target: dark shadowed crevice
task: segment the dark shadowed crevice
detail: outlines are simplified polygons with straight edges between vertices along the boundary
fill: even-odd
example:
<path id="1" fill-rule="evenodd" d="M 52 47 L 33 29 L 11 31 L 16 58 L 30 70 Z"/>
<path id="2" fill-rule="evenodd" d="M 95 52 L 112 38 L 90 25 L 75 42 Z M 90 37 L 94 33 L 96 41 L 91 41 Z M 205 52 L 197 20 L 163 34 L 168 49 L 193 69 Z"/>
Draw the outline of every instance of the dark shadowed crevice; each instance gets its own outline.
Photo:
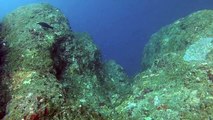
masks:
<path id="1" fill-rule="evenodd" d="M 62 78 L 62 76 L 65 70 L 69 63 L 67 57 L 70 54 L 67 54 L 66 49 L 65 47 L 60 47 L 63 43 L 67 41 L 67 39 L 71 39 L 72 38 L 70 34 L 70 36 L 68 35 L 69 36 L 64 36 L 57 38 L 56 37 L 56 41 L 53 45 L 51 53 L 51 56 L 54 63 L 53 66 L 55 73 L 56 78 L 59 80 L 63 79 Z M 62 54 L 63 53 L 65 54 Z"/>
<path id="2" fill-rule="evenodd" d="M 3 119 L 4 115 L 5 117 L 6 112 L 6 108 L 7 102 L 8 102 L 10 98 L 9 91 L 7 84 L 5 82 L 7 81 L 3 81 L 3 74 L 5 73 L 4 70 L 5 60 L 7 52 L 8 53 L 6 41 L 5 42 L 1 36 L 0 37 L 0 119 Z M 1 23 L 0 25 L 0 32 L 1 30 Z"/>

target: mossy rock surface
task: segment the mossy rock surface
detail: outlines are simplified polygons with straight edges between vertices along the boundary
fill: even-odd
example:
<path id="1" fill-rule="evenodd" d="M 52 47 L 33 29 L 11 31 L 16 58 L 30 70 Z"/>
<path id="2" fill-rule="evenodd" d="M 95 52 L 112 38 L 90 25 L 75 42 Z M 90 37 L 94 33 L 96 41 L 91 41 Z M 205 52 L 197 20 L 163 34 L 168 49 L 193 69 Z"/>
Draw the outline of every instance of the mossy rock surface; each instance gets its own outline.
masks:
<path id="1" fill-rule="evenodd" d="M 4 17 L 1 26 L 0 40 L 4 41 L 0 43 L 0 54 L 6 49 L 6 54 L 3 54 L 5 63 L 2 65 L 4 70 L 1 76 L 2 80 L 0 85 L 5 87 L 4 92 L 0 92 L 0 96 L 3 98 L 7 98 L 2 104 L 0 113 L 2 116 L 6 115 L 4 118 L 9 120 L 14 119 L 24 119 L 28 120 L 43 119 L 63 119 L 67 120 L 74 119 L 107 119 L 113 109 L 113 102 L 108 94 L 107 88 L 108 89 L 116 88 L 117 92 L 116 93 L 117 95 L 124 92 L 119 92 L 124 85 L 119 85 L 117 81 L 111 81 L 114 79 L 120 79 L 124 80 L 125 73 L 123 73 L 116 68 L 112 70 L 123 78 L 116 78 L 117 76 L 108 77 L 110 71 L 104 70 L 100 52 L 93 42 L 92 38 L 87 33 L 75 33 L 71 30 L 67 20 L 60 10 L 48 4 L 32 4 L 21 7 Z M 115 62 L 114 65 L 119 66 Z"/>
<path id="2" fill-rule="evenodd" d="M 5 70 L 1 74 L 1 85 L 4 92 L 0 92 L 0 97 L 6 97 L 7 99 L 0 103 L 3 107 L 0 111 L 0 115 L 5 112 L 5 101 L 7 101 L 7 111 L 5 119 L 41 119 L 66 120 L 73 119 L 86 120 L 90 119 L 99 120 L 109 120 L 113 119 L 124 120 L 183 120 L 194 119 L 192 120 L 213 119 L 213 75 L 212 48 L 213 34 L 212 30 L 213 26 L 213 12 L 210 10 L 199 11 L 177 21 L 163 28 L 152 36 L 144 51 L 142 65 L 145 69 L 133 78 L 133 83 L 129 80 L 122 67 L 113 61 L 102 63 L 100 51 L 95 45 L 89 35 L 84 33 L 75 33 L 70 29 L 68 21 L 59 10 L 47 4 L 33 4 L 19 8 L 4 18 L 2 23 L 0 37 L 2 41 L 0 45 L 0 54 L 4 57 L 3 61 L 6 61 L 0 69 Z M 1 54 L 6 49 L 6 54 Z"/>
<path id="3" fill-rule="evenodd" d="M 10 52 L 8 54 L 7 61 L 10 61 L 7 67 L 9 70 L 14 71 L 20 69 L 31 69 L 35 70 L 36 69 L 41 71 L 51 69 L 52 64 L 51 55 L 51 48 L 56 38 L 64 35 L 65 34 L 69 34 L 70 30 L 68 22 L 61 12 L 57 9 L 47 4 L 33 4 L 27 6 L 21 7 L 9 14 L 3 19 L 2 24 L 2 30 L 1 35 L 6 42 Z M 40 22 L 44 22 L 49 25 L 53 27 L 53 29 L 45 28 L 38 24 Z"/>
<path id="4" fill-rule="evenodd" d="M 135 82 L 132 88 L 133 92 L 127 97 L 127 99 L 122 102 L 123 103 L 114 108 L 118 113 L 118 119 L 137 119 L 135 120 L 144 119 L 166 119 L 164 120 L 171 119 L 177 120 L 188 119 L 208 119 L 213 117 L 212 111 L 213 107 L 212 98 L 213 100 L 212 87 L 213 83 L 212 78 L 212 68 L 213 64 L 207 64 L 209 65 L 204 64 L 195 66 L 191 66 L 191 64 L 185 64 L 184 67 L 178 67 L 175 71 L 161 70 L 159 69 L 156 73 L 156 69 L 154 70 L 150 69 L 139 74 L 135 76 L 134 80 Z"/>
<path id="5" fill-rule="evenodd" d="M 52 53 L 51 53 L 53 44 L 57 38 L 62 36 L 71 32 L 69 26 L 68 22 L 61 12 L 57 9 L 47 4 L 32 4 L 32 5 L 21 7 L 9 14 L 3 19 L 2 24 L 1 35 L 5 42 L 4 44 L 7 48 L 7 54 L 5 58 L 6 63 L 4 67 L 3 81 L 7 81 L 8 88 L 10 92 L 11 99 L 7 106 L 7 114 L 6 119 L 33 119 L 33 117 L 41 118 L 46 115 L 47 116 L 52 114 L 59 109 L 64 101 L 64 96 L 62 92 L 62 87 L 59 83 L 54 74 L 54 62 L 52 59 Z M 48 26 L 44 26 L 40 25 L 39 22 Z M 60 32 L 63 31 L 63 34 Z"/>
<path id="6" fill-rule="evenodd" d="M 213 119 L 213 105 L 212 98 L 213 100 L 212 87 L 213 83 L 212 66 L 213 68 L 212 56 L 213 44 L 212 46 L 213 30 L 212 32 L 213 24 L 212 20 L 213 18 L 213 10 L 202 10 L 204 11 L 199 11 L 177 21 L 163 28 L 152 36 L 149 42 L 145 48 L 142 63 L 144 71 L 135 76 L 131 94 L 119 105 L 115 109 L 117 112 L 117 119 L 148 120 L 190 120 Z"/>
<path id="7" fill-rule="evenodd" d="M 162 57 L 163 57 L 169 54 L 176 54 L 181 57 L 183 61 L 191 62 L 196 61 L 201 62 L 199 61 L 204 61 L 211 57 L 206 58 L 208 57 L 206 56 L 213 56 L 208 54 L 211 53 L 211 52 L 213 48 L 211 47 L 213 35 L 213 21 L 212 23 L 213 15 L 213 11 L 211 10 L 203 10 L 194 13 L 184 18 L 180 19 L 169 25 L 163 28 L 158 32 L 152 35 L 152 36 L 149 42 L 145 47 L 142 62 L 142 68 L 145 70 L 151 67 L 151 66 L 155 66 L 155 63 L 159 62 L 161 60 L 162 62 Z M 164 63 L 165 65 L 170 62 L 174 62 L 172 60 L 171 61 L 167 61 L 167 63 Z"/>

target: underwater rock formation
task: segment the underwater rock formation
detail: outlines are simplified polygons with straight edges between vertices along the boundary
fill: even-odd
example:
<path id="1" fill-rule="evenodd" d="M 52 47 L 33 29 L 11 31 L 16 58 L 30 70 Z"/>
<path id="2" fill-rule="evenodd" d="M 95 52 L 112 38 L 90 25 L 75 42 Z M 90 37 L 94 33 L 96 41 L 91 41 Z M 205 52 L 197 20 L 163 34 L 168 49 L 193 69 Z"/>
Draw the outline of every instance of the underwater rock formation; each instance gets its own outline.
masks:
<path id="1" fill-rule="evenodd" d="M 35 119 L 54 114 L 61 106 L 64 102 L 64 97 L 61 85 L 54 74 L 54 70 L 53 66 L 54 62 L 51 58 L 51 50 L 56 37 L 64 36 L 63 35 L 71 32 L 70 30 L 68 22 L 61 12 L 57 9 L 50 6 L 46 4 L 35 4 L 24 7 L 20 7 L 15 11 L 9 14 L 3 19 L 2 24 L 2 28 L 1 35 L 6 42 L 6 44 L 8 51 L 6 58 L 7 63 L 4 67 L 3 81 L 7 81 L 7 83 L 10 93 L 11 99 L 7 106 L 7 114 L 6 119 Z M 54 26 L 54 30 L 46 30 L 42 29 L 40 25 L 36 23 L 41 21 L 44 21 Z"/>
<path id="2" fill-rule="evenodd" d="M 110 60 L 106 62 L 105 62 L 103 66 L 104 74 L 105 72 L 104 79 L 105 79 L 104 83 L 103 83 L 106 90 L 108 90 L 104 93 L 108 96 L 109 96 L 110 101 L 115 102 L 115 101 L 118 102 L 124 99 L 121 98 L 125 98 L 126 94 L 131 91 L 130 90 L 126 88 L 129 88 L 132 81 L 130 81 L 130 80 L 125 72 L 125 71 L 122 66 L 118 65 L 114 60 Z"/>
<path id="3" fill-rule="evenodd" d="M 1 90 L 0 95 L 0 118 L 1 120 L 4 116 L 6 107 L 6 103 L 7 103 L 10 97 L 7 93 L 8 93 L 8 87 L 4 80 L 2 79 L 0 79 L 0 92 Z M 2 76 L 4 69 L 3 71 L 3 67 L 5 63 L 5 58 L 7 53 L 7 49 L 5 45 L 6 45 L 5 40 L 4 42 L 2 38 L 0 38 L 0 76 Z M 0 28 L 1 30 L 1 26 L 0 24 Z"/>
<path id="4" fill-rule="evenodd" d="M 122 120 L 148 120 L 161 119 L 165 120 L 198 119 L 213 119 L 213 62 L 213 49 L 212 45 L 213 41 L 213 25 L 212 21 L 213 17 L 213 11 L 209 10 L 199 11 L 177 21 L 163 28 L 152 36 L 149 42 L 145 48 L 142 64 L 144 71 L 136 75 L 133 80 L 129 79 L 122 67 L 112 60 L 103 63 L 101 60 L 101 54 L 89 35 L 85 33 L 73 33 L 66 18 L 58 9 L 46 4 L 33 4 L 21 7 L 9 14 L 4 18 L 0 27 L 0 75 L 1 79 L 0 84 L 0 117 L 6 120 L 14 120 L 18 119 L 31 120 L 47 119 L 58 120 L 66 120 L 75 119 L 86 120 L 90 119 L 97 120 L 109 120 L 113 119 Z"/>
<path id="5" fill-rule="evenodd" d="M 181 60 L 188 61 L 203 61 L 209 58 L 206 58 L 202 57 L 202 59 L 197 57 L 204 55 L 207 55 L 211 50 L 212 49 L 211 44 L 213 33 L 212 29 L 213 27 L 212 22 L 213 14 L 211 10 L 205 10 L 203 11 L 199 11 L 188 16 L 184 18 L 178 20 L 172 24 L 165 27 L 158 32 L 152 35 L 150 42 L 147 44 L 144 50 L 143 60 L 142 61 L 142 65 L 143 69 L 147 69 L 156 64 L 163 66 L 162 59 L 160 62 L 160 58 L 165 57 L 170 55 L 174 56 L 176 54 L 185 58 Z M 165 62 L 164 60 L 165 64 L 166 66 L 166 60 Z"/>
<path id="6" fill-rule="evenodd" d="M 154 120 L 158 119 L 167 120 L 195 120 L 213 119 L 213 87 L 212 89 L 213 81 L 213 69 L 212 54 L 213 49 L 212 45 L 213 31 L 213 10 L 202 10 L 204 11 L 199 11 L 177 21 L 163 28 L 152 36 L 149 42 L 145 48 L 142 64 L 144 71 L 135 76 L 134 81 L 132 94 L 121 104 L 115 107 L 116 111 L 119 113 L 117 119 L 132 119 L 136 120 L 140 119 L 149 120 Z"/>
<path id="7" fill-rule="evenodd" d="M 127 77 L 125 73 L 114 67 L 113 72 L 122 77 L 122 78 L 117 79 L 116 76 L 105 77 L 110 75 L 106 69 L 105 65 L 101 62 L 101 56 L 99 51 L 93 42 L 90 36 L 84 33 L 75 33 L 71 30 L 68 22 L 64 15 L 58 9 L 46 4 L 33 4 L 21 7 L 9 14 L 3 19 L 1 29 L 1 39 L 5 41 L 3 44 L 8 49 L 4 57 L 6 62 L 3 66 L 3 72 L 1 76 L 1 86 L 6 86 L 5 92 L 0 92 L 2 108 L 0 109 L 1 117 L 5 114 L 4 119 L 8 120 L 23 119 L 27 120 L 50 119 L 69 119 L 107 119 L 112 112 L 113 102 L 108 94 L 107 89 L 114 88 L 118 90 L 115 94 L 120 97 L 119 88 L 118 81 L 122 80 L 123 84 L 126 83 Z M 118 80 L 113 84 L 113 79 Z M 118 66 L 115 62 L 114 66 Z M 6 97 L 6 100 L 1 99 Z"/>

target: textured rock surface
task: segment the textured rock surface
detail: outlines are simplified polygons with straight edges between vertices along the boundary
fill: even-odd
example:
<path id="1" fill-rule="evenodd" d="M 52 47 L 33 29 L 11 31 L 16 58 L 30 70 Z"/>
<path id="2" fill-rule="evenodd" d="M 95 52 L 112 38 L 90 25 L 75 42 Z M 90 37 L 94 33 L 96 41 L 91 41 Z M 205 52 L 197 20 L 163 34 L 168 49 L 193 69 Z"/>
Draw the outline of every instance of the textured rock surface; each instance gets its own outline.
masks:
<path id="1" fill-rule="evenodd" d="M 109 61 L 103 64 L 101 61 L 101 56 L 99 51 L 92 41 L 91 37 L 84 33 L 73 33 L 70 28 L 67 20 L 59 10 L 47 4 L 34 4 L 20 8 L 6 16 L 3 20 L 1 26 L 0 41 L 0 70 L 1 74 L 0 111 L 0 117 L 7 115 L 3 118 L 10 120 L 17 119 L 35 120 L 40 119 L 67 120 L 73 119 L 86 120 L 90 119 L 101 120 L 113 119 L 122 120 L 156 120 L 160 119 L 165 120 L 181 120 L 186 119 L 201 120 L 205 119 L 209 120 L 213 119 L 213 62 L 212 42 L 213 40 L 213 11 L 208 10 L 200 11 L 179 20 L 163 28 L 152 36 L 144 51 L 142 65 L 145 70 L 135 76 L 132 84 L 126 75 L 122 67 L 117 64 L 113 61 Z"/>
<path id="2" fill-rule="evenodd" d="M 130 92 L 130 90 L 126 88 L 129 88 L 131 83 L 122 66 L 118 65 L 114 60 L 109 60 L 103 65 L 103 69 L 105 73 L 104 80 L 105 78 L 104 85 L 104 86 L 106 90 L 106 94 L 112 102 L 117 102 L 123 100 L 128 92 Z"/>
<path id="3" fill-rule="evenodd" d="M 4 18 L 2 22 L 2 30 L 1 35 L 5 42 L 8 52 L 6 58 L 5 72 L 3 76 L 3 81 L 7 81 L 9 88 L 11 99 L 7 106 L 7 115 L 6 119 L 20 119 L 24 118 L 27 119 L 40 118 L 49 115 L 54 114 L 58 109 L 64 101 L 64 96 L 62 92 L 62 85 L 59 84 L 57 79 L 53 73 L 54 71 L 51 50 L 56 37 L 64 36 L 62 35 L 70 32 L 69 24 L 66 19 L 60 11 L 46 4 L 35 4 L 24 7 L 22 7 L 11 13 Z M 54 27 L 54 29 L 45 29 L 37 23 L 40 22 L 45 22 Z"/>
<path id="4" fill-rule="evenodd" d="M 1 87 L 0 98 L 1 102 L 0 117 L 2 117 L 6 114 L 4 118 L 9 120 L 22 119 L 30 120 L 45 119 L 92 119 L 106 119 L 111 113 L 113 101 L 109 98 L 107 90 L 108 89 L 119 87 L 118 82 L 112 83 L 116 76 L 107 77 L 109 71 L 104 70 L 101 60 L 100 52 L 94 44 L 90 36 L 84 33 L 81 34 L 72 32 L 66 19 L 59 10 L 47 4 L 33 4 L 21 7 L 9 14 L 3 19 L 1 29 L 1 38 L 0 51 L 1 63 L 3 66 L 3 73 L 1 73 Z M 118 75 L 124 77 L 125 74 L 117 69 L 112 70 Z M 119 91 L 115 92 L 119 96 Z M 2 70 L 2 66 L 0 66 L 0 70 Z M 6 63 L 2 64 L 4 60 Z M 114 65 L 118 66 L 115 62 Z"/>
<path id="5" fill-rule="evenodd" d="M 158 64 L 163 56 L 168 56 L 172 54 L 177 54 L 182 57 L 187 54 L 187 57 L 197 57 L 205 51 L 203 50 L 198 50 L 205 48 L 208 53 L 204 53 L 205 54 L 209 54 L 212 49 L 211 44 L 211 40 L 213 36 L 213 20 L 212 22 L 213 16 L 213 11 L 209 10 L 205 10 L 203 11 L 199 11 L 179 20 L 178 20 L 172 24 L 165 27 L 158 32 L 152 35 L 150 41 L 145 48 L 142 63 L 143 70 L 149 68 L 153 65 Z M 198 49 L 196 50 L 190 50 L 194 45 Z M 203 58 L 199 60 L 203 61 L 204 58 Z M 207 46 L 203 46 L 202 44 L 206 45 Z M 197 54 L 196 56 L 193 54 Z M 198 52 L 196 53 L 193 52 Z"/>
<path id="6" fill-rule="evenodd" d="M 197 12 L 179 20 L 163 28 L 152 36 L 144 51 L 142 66 L 144 67 L 144 71 L 135 76 L 133 87 L 133 93 L 128 96 L 125 101 L 114 109 L 118 112 L 118 119 L 129 119 L 140 120 L 138 119 L 153 120 L 155 119 L 160 120 L 188 120 L 213 119 L 213 87 L 212 89 L 213 81 L 213 72 L 212 53 L 213 47 L 212 43 L 213 33 L 212 29 L 213 27 L 212 21 L 213 17 L 213 11 L 209 10 L 205 10 Z"/>

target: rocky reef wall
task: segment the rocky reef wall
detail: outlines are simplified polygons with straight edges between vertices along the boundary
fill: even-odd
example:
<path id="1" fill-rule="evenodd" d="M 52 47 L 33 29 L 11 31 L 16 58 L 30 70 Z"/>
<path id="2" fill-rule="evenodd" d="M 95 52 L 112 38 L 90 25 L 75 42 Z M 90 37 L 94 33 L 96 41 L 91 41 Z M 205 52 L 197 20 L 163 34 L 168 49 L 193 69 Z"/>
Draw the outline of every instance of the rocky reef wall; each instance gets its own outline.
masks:
<path id="1" fill-rule="evenodd" d="M 111 120 L 113 119 L 120 120 L 213 120 L 213 65 L 212 61 L 213 57 L 213 44 L 213 10 L 204 10 L 196 12 L 184 18 L 182 18 L 163 28 L 151 36 L 149 43 L 145 46 L 142 62 L 143 71 L 139 73 L 132 79 L 128 78 L 123 68 L 112 60 L 105 62 L 102 61 L 100 52 L 93 42 L 91 37 L 85 33 L 76 33 L 71 30 L 69 23 L 60 10 L 48 4 L 31 4 L 19 8 L 6 16 L 0 24 L 0 101 L 0 118 L 7 120 L 15 120 L 19 119 L 30 120 L 41 120 L 45 119 L 62 120 Z"/>
<path id="2" fill-rule="evenodd" d="M 101 55 L 98 49 L 94 44 L 90 36 L 84 33 L 74 33 L 71 29 L 69 23 L 60 10 L 48 4 L 32 4 L 21 7 L 6 16 L 3 20 L 1 26 L 1 35 L 2 44 L 1 47 L 3 52 L 6 47 L 6 54 L 2 54 L 1 58 L 6 61 L 2 66 L 3 71 L 1 75 L 1 89 L 5 91 L 0 94 L 3 106 L 0 111 L 3 118 L 7 120 L 23 119 L 27 120 L 50 119 L 103 119 L 107 117 L 102 113 L 106 113 L 110 114 L 108 106 L 112 102 L 110 97 L 108 94 L 113 95 L 119 93 L 111 91 L 107 91 L 106 89 L 112 87 L 116 89 L 117 84 L 105 82 L 115 77 L 107 77 L 106 70 L 104 70 L 104 65 L 101 60 Z M 125 74 L 115 70 L 114 69 L 114 73 Z M 7 87 L 3 89 L 3 85 Z M 104 86 L 108 83 L 107 87 Z M 104 109 L 99 109 L 103 107 Z"/>
<path id="3" fill-rule="evenodd" d="M 141 119 L 148 120 L 196 120 L 213 119 L 213 96 L 212 89 L 213 82 L 212 76 L 213 70 L 212 55 L 213 47 L 212 43 L 213 33 L 213 10 L 202 10 L 180 19 L 169 25 L 164 27 L 160 30 L 152 35 L 150 41 L 145 47 L 142 62 L 142 66 L 144 71 L 135 76 L 134 83 L 132 88 L 133 92 L 123 103 L 115 108 L 120 113 L 118 116 L 119 119 L 132 119 L 137 120 Z"/>

